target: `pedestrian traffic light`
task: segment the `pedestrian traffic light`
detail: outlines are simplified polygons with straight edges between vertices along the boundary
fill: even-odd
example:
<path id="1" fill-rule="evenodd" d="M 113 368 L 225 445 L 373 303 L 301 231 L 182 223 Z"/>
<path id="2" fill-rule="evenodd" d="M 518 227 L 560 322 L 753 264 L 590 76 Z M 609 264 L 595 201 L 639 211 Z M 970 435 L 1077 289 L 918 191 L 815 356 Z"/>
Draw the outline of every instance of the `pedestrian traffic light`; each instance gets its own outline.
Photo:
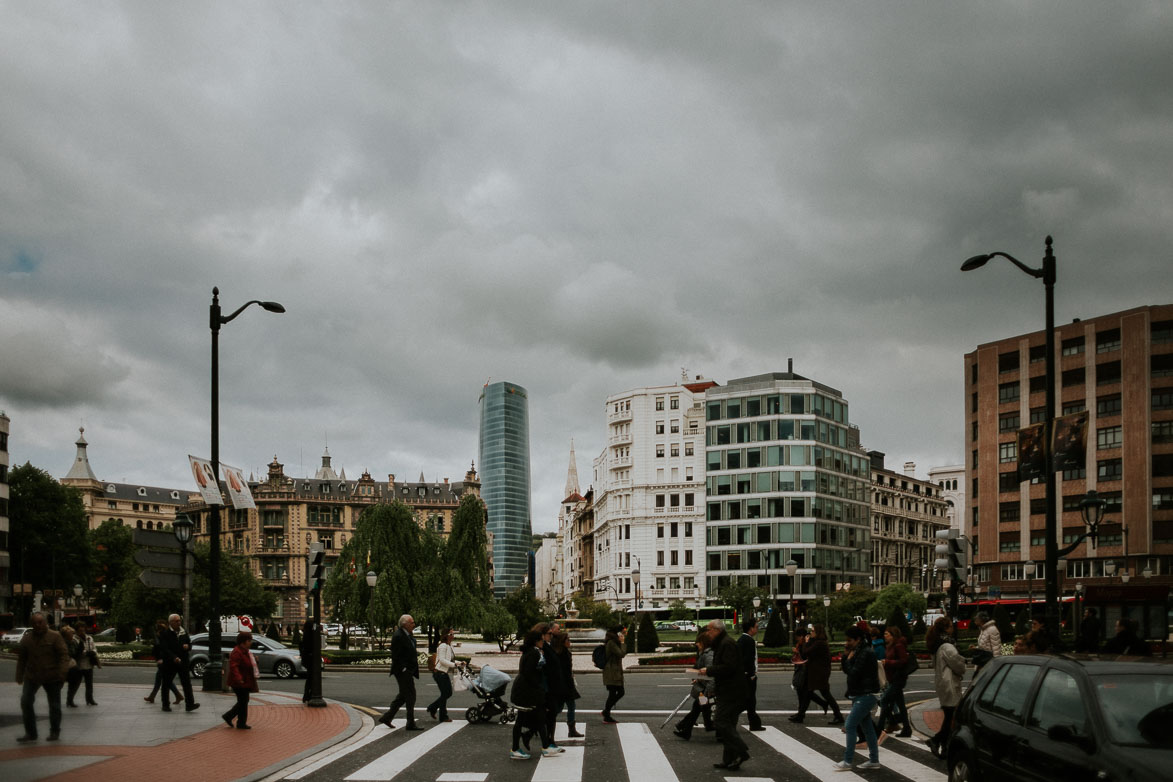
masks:
<path id="1" fill-rule="evenodd" d="M 953 528 L 936 532 L 936 539 L 943 541 L 934 547 L 937 557 L 934 562 L 934 567 L 946 571 L 951 581 L 959 585 L 967 582 L 967 555 L 965 539 L 960 537 L 959 531 Z"/>
<path id="2" fill-rule="evenodd" d="M 315 544 L 311 546 L 308 559 L 307 582 L 307 589 L 311 591 L 320 589 L 324 577 L 325 563 L 324 558 L 325 552 L 321 544 Z"/>

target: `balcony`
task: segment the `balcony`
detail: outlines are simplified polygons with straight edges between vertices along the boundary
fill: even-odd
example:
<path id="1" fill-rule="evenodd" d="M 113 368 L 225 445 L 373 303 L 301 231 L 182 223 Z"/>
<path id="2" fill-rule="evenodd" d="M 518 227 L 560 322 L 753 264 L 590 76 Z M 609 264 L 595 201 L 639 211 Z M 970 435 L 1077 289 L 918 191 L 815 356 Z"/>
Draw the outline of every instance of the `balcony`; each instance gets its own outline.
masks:
<path id="1" fill-rule="evenodd" d="M 633 442 L 633 435 L 629 433 L 619 434 L 610 436 L 608 440 L 609 445 L 618 445 L 629 444 Z"/>
<path id="2" fill-rule="evenodd" d="M 269 578 L 262 576 L 260 579 L 262 586 L 279 587 L 285 587 L 292 586 L 291 581 L 288 575 Z"/>
<path id="3" fill-rule="evenodd" d="M 289 554 L 290 548 L 288 541 L 283 543 L 261 543 L 256 550 L 256 554 Z"/>
<path id="4" fill-rule="evenodd" d="M 632 420 L 632 410 L 621 410 L 617 412 L 612 412 L 608 414 L 608 423 L 614 423 Z"/>
<path id="5" fill-rule="evenodd" d="M 628 456 L 624 456 L 622 457 L 613 457 L 610 461 L 610 468 L 613 469 L 628 467 L 632 466 L 632 457 Z"/>

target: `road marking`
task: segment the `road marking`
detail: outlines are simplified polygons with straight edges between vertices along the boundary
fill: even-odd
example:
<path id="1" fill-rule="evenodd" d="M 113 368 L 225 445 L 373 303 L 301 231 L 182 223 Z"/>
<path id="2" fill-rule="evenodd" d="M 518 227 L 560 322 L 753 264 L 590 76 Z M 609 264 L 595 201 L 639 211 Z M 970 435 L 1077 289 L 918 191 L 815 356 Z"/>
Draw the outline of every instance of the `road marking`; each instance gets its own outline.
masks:
<path id="1" fill-rule="evenodd" d="M 564 752 L 550 757 L 540 757 L 532 782 L 582 782 L 585 748 L 580 746 L 563 747 Z"/>
<path id="2" fill-rule="evenodd" d="M 462 721 L 446 722 L 427 729 L 413 738 L 403 743 L 345 778 L 347 780 L 359 780 L 373 782 L 378 782 L 392 779 L 414 762 L 419 759 L 469 723 Z"/>
<path id="3" fill-rule="evenodd" d="M 584 741 L 588 726 L 584 723 L 576 723 L 576 729 L 579 733 L 583 734 L 581 738 L 578 737 L 574 738 L 569 737 L 569 726 L 565 723 L 556 723 L 555 730 L 554 741 L 558 744 L 565 742 L 575 742 Z"/>
<path id="4" fill-rule="evenodd" d="M 282 778 L 285 779 L 301 779 L 323 768 L 344 756 L 394 732 L 398 727 L 388 729 L 382 725 L 376 724 L 374 728 L 362 739 L 329 753 L 320 759 Z"/>
<path id="5" fill-rule="evenodd" d="M 899 741 L 910 746 L 915 747 L 923 751 L 932 753 L 929 747 L 928 744 L 921 740 L 915 739 L 916 738 L 894 736 L 896 737 L 892 737 Z"/>
<path id="6" fill-rule="evenodd" d="M 879 761 L 884 767 L 901 774 L 908 779 L 914 782 L 939 782 L 945 778 L 944 774 L 937 770 L 880 746 L 879 755 Z M 843 735 L 837 728 L 818 728 L 810 727 L 809 730 L 840 745 L 844 742 Z M 857 755 L 862 753 L 857 749 Z M 866 756 L 866 749 L 862 752 Z"/>
<path id="7" fill-rule="evenodd" d="M 765 730 L 750 734 L 769 746 L 777 752 L 802 767 L 805 771 L 822 782 L 830 782 L 834 780 L 851 779 L 861 780 L 864 778 L 852 772 L 836 772 L 833 766 L 834 760 L 787 735 L 773 726 L 765 726 Z"/>
<path id="8" fill-rule="evenodd" d="M 624 722 L 616 725 L 619 735 L 625 763 L 627 767 L 629 780 L 656 780 L 656 782 L 679 782 L 658 742 L 646 723 L 638 722 L 632 723 Z"/>
<path id="9" fill-rule="evenodd" d="M 437 782 L 485 782 L 488 778 L 488 773 L 480 772 L 448 772 L 442 774 L 437 778 Z"/>
<path id="10" fill-rule="evenodd" d="M 774 782 L 772 778 L 766 777 L 725 777 L 725 782 Z"/>

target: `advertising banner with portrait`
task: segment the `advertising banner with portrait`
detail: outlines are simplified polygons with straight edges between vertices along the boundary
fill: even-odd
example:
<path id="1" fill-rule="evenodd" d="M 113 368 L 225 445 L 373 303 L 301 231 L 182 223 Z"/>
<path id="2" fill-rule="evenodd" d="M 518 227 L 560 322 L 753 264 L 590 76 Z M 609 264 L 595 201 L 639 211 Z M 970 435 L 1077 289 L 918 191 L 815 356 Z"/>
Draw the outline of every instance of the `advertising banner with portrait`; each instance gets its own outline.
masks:
<path id="1" fill-rule="evenodd" d="M 240 469 L 228 465 L 221 462 L 221 472 L 226 484 L 230 500 L 235 509 L 255 509 L 255 505 L 247 482 L 244 478 Z"/>
<path id="2" fill-rule="evenodd" d="M 189 454 L 189 460 L 194 478 L 202 498 L 207 505 L 220 505 L 224 504 L 210 461 Z"/>
<path id="3" fill-rule="evenodd" d="M 1056 418 L 1052 440 L 1052 452 L 1054 456 L 1054 470 L 1060 471 L 1084 469 L 1086 465 L 1088 415 L 1087 410 Z"/>
<path id="4" fill-rule="evenodd" d="M 1017 448 L 1018 455 L 1017 470 L 1017 479 L 1019 483 L 1037 478 L 1045 478 L 1046 468 L 1046 456 L 1044 448 L 1044 424 L 1036 424 L 1018 430 L 1017 435 L 1018 439 Z"/>

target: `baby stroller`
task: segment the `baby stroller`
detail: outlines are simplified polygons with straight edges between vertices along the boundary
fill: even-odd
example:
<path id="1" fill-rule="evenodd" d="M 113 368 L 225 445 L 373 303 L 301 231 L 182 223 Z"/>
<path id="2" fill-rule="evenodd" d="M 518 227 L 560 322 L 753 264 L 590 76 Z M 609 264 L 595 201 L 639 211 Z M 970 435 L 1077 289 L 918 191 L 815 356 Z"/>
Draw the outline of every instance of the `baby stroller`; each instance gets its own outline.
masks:
<path id="1" fill-rule="evenodd" d="M 517 718 L 517 710 L 503 699 L 507 687 L 511 680 L 510 676 L 485 664 L 475 678 L 471 676 L 466 668 L 461 671 L 469 690 L 482 702 L 465 710 L 468 723 L 483 723 L 500 714 L 500 724 L 508 724 Z"/>

